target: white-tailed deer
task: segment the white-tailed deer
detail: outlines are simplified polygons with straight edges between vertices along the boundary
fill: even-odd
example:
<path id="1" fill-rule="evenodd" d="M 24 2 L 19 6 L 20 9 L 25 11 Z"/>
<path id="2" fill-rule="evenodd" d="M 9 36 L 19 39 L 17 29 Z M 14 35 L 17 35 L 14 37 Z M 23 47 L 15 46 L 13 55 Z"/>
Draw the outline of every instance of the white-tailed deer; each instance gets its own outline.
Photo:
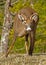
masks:
<path id="1" fill-rule="evenodd" d="M 26 8 L 23 8 L 15 15 L 13 27 L 15 28 L 13 28 L 14 30 L 14 35 L 13 42 L 12 42 L 10 47 L 7 52 L 6 57 L 7 57 L 11 49 L 13 48 L 14 44 L 15 41 L 17 37 L 23 37 L 24 35 L 25 39 L 25 45 L 27 54 L 32 55 L 33 50 L 34 48 L 35 38 L 36 28 L 38 23 L 39 17 L 35 10 L 29 7 L 24 7 Z M 28 50 L 28 47 L 28 35 L 30 38 L 30 46 Z"/>

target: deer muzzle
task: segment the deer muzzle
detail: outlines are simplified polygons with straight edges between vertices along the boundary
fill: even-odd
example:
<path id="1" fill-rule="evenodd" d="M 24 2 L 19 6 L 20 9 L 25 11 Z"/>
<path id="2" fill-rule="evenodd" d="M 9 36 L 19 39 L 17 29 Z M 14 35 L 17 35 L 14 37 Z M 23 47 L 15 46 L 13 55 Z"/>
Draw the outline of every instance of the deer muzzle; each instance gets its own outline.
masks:
<path id="1" fill-rule="evenodd" d="M 29 25 L 26 29 L 26 31 L 31 31 L 31 27 Z"/>

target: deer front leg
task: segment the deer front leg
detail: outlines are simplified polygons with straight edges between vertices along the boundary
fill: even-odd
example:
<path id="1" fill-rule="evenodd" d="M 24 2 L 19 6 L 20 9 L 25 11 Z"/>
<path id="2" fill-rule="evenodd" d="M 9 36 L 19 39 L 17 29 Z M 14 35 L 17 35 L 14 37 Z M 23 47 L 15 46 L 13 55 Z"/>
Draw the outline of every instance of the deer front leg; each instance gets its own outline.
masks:
<path id="1" fill-rule="evenodd" d="M 29 55 L 33 55 L 32 54 L 34 47 L 35 39 L 35 35 L 33 31 L 31 31 L 30 36 L 30 44 L 29 51 Z"/>
<path id="2" fill-rule="evenodd" d="M 35 43 L 35 33 L 36 33 L 37 24 L 38 24 L 38 19 L 37 19 L 37 21 L 36 20 L 32 20 L 31 27 L 32 27 L 32 29 L 29 35 L 30 35 L 30 48 L 29 48 L 29 55 L 32 55 L 33 49 L 34 49 L 34 43 Z M 38 18 L 38 17 L 37 17 Z"/>
<path id="3" fill-rule="evenodd" d="M 34 47 L 35 41 L 35 37 L 37 25 L 38 24 L 34 23 L 32 29 L 32 30 L 29 35 L 30 35 L 30 46 L 29 51 L 29 55 L 32 55 Z"/>
<path id="4" fill-rule="evenodd" d="M 12 49 L 14 45 L 15 41 L 17 37 L 15 33 L 13 39 L 13 40 L 7 52 L 6 53 L 5 57 L 7 57 L 10 52 Z"/>
<path id="5" fill-rule="evenodd" d="M 28 33 L 25 37 L 25 42 L 26 52 L 28 55 Z"/>

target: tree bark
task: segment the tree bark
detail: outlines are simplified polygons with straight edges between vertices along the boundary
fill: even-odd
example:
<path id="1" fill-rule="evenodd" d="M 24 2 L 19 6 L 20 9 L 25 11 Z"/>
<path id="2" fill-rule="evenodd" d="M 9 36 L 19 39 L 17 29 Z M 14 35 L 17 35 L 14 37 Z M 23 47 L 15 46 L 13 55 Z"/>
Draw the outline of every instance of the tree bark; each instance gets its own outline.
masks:
<path id="1" fill-rule="evenodd" d="M 11 1 L 12 0 L 7 0 L 5 6 L 5 12 L 4 16 L 5 14 L 4 19 L 3 28 L 2 32 L 1 41 L 1 48 L 0 46 L 1 50 L 0 49 L 1 53 L 5 53 L 4 54 L 7 52 L 8 48 L 8 38 L 10 30 L 11 18 L 9 10 L 9 4 Z"/>

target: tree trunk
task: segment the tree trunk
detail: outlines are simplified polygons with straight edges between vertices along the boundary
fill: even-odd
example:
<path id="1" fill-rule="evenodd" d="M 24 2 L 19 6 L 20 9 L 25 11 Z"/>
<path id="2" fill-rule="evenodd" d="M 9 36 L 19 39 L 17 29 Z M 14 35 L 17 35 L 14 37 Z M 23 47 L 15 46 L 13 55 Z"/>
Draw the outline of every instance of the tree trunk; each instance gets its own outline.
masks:
<path id="1" fill-rule="evenodd" d="M 11 18 L 9 10 L 9 4 L 11 1 L 12 0 L 7 0 L 5 6 L 5 12 L 4 16 L 5 14 L 4 19 L 3 28 L 2 32 L 1 41 L 1 48 L 0 46 L 1 50 L 0 48 L 1 53 L 5 53 L 4 54 L 7 52 L 8 48 L 8 39 L 10 28 L 11 19 L 10 21 Z"/>

